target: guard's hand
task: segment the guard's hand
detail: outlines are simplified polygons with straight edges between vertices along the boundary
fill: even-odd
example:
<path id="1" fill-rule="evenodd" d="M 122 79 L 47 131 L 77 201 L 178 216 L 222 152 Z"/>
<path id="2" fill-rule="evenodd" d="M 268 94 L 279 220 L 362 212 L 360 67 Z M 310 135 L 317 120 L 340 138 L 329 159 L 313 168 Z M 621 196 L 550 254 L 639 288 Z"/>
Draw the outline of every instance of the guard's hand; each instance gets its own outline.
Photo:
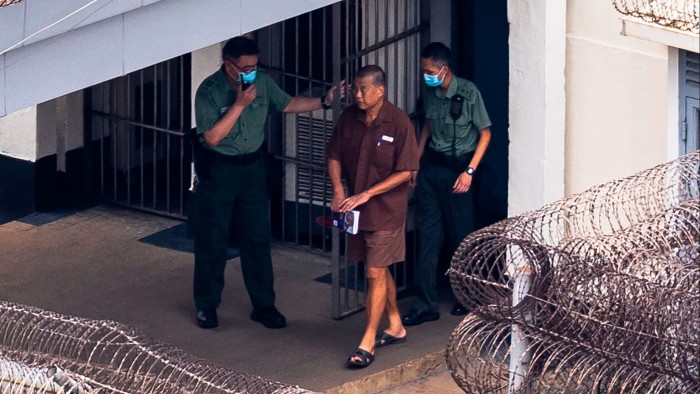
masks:
<path id="1" fill-rule="evenodd" d="M 236 99 L 233 105 L 239 106 L 246 107 L 254 101 L 257 95 L 255 84 L 251 84 L 246 90 L 242 90 L 242 86 L 239 84 L 236 85 L 236 93 L 237 91 Z"/>
<path id="2" fill-rule="evenodd" d="M 467 172 L 462 172 L 458 177 L 455 182 L 453 186 L 453 193 L 457 194 L 469 192 L 468 191 L 470 188 L 472 180 L 472 176 L 466 173 Z"/>
<path id="3" fill-rule="evenodd" d="M 342 80 L 339 85 L 334 85 L 326 92 L 325 101 L 325 105 L 332 105 L 335 99 L 336 91 L 340 96 L 341 101 L 346 96 L 347 90 L 347 85 L 345 80 Z"/>

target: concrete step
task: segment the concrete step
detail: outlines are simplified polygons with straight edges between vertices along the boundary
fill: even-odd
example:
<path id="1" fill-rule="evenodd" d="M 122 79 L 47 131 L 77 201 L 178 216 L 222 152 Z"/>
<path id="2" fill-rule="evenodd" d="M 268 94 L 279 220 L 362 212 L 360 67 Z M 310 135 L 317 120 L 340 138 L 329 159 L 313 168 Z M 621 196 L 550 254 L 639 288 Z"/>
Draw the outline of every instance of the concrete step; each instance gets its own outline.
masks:
<path id="1" fill-rule="evenodd" d="M 347 382 L 324 392 L 328 394 L 366 394 L 370 393 L 381 394 L 392 394 L 396 393 L 407 394 L 438 394 L 458 394 L 463 392 L 456 384 L 452 378 L 446 366 L 444 351 L 439 351 L 400 364 L 394 367 L 383 370 L 356 380 Z"/>

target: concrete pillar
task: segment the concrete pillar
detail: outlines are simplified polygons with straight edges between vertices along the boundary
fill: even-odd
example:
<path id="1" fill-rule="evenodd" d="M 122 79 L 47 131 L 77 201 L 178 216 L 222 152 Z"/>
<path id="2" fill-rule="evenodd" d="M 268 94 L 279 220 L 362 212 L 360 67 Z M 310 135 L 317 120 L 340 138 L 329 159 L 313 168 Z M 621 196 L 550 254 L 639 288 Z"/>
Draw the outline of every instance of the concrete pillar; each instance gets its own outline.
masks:
<path id="1" fill-rule="evenodd" d="M 510 24 L 509 51 L 510 66 L 509 73 L 510 96 L 509 101 L 509 193 L 508 212 L 510 216 L 534 209 L 564 196 L 565 114 L 565 100 L 564 77 L 566 46 L 566 1 L 556 0 L 508 0 L 508 19 Z"/>
<path id="2" fill-rule="evenodd" d="M 195 93 L 202 82 L 205 79 L 218 69 L 222 63 L 221 58 L 221 52 L 224 43 L 222 42 L 198 50 L 191 53 L 191 82 L 192 90 L 191 101 L 192 127 L 196 127 L 196 121 L 194 107 Z"/>

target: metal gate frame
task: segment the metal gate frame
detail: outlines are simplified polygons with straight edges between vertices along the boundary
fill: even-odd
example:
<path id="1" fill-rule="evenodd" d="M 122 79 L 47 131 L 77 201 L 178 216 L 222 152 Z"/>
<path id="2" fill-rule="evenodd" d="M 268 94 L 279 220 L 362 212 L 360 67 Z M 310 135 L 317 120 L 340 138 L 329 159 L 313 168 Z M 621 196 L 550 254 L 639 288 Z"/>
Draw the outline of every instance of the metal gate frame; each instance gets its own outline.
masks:
<path id="1" fill-rule="evenodd" d="M 191 98 L 189 55 L 184 55 L 87 89 L 90 106 L 86 137 L 96 154 L 92 160 L 100 165 L 97 176 L 98 194 L 104 200 L 131 208 L 181 219 L 187 216 L 191 153 L 185 139 L 191 125 L 189 105 Z M 429 3 L 421 0 L 345 0 L 253 32 L 261 48 L 260 62 L 277 80 L 282 88 L 292 95 L 319 97 L 332 85 L 344 80 L 350 82 L 361 65 L 377 64 L 386 71 L 388 78 L 387 96 L 390 101 L 407 112 L 416 124 L 419 81 L 419 53 L 428 38 Z M 319 110 L 309 114 L 286 114 L 280 122 L 278 117 L 269 117 L 266 131 L 269 151 L 282 167 L 275 169 L 275 161 L 271 161 L 271 187 L 281 187 L 282 202 L 271 206 L 272 229 L 279 228 L 276 238 L 302 246 L 308 251 L 330 255 L 332 318 L 339 319 L 363 310 L 366 285 L 364 264 L 346 260 L 344 236 L 328 226 L 329 208 L 332 189 L 327 175 L 325 146 L 342 108 L 353 101 L 349 95 L 342 103 L 336 102 L 331 112 Z M 407 289 L 410 259 L 416 254 L 412 236 L 408 240 L 407 262 L 392 266 L 399 293 Z M 410 218 L 406 232 L 411 232 L 412 222 Z M 275 179 L 282 179 L 282 185 L 275 185 Z"/>
<path id="2" fill-rule="evenodd" d="M 89 114 L 85 139 L 93 161 L 97 169 L 94 175 L 94 191 L 101 200 L 130 208 L 179 219 L 186 219 L 189 202 L 189 192 L 192 156 L 190 147 L 185 137 L 190 130 L 191 116 L 189 104 L 191 100 L 190 55 L 187 54 L 125 75 L 86 89 L 86 110 Z"/>
<path id="3" fill-rule="evenodd" d="M 407 112 L 417 126 L 417 99 L 420 80 L 419 59 L 420 48 L 428 41 L 429 3 L 419 0 L 346 0 L 259 30 L 256 34 L 262 51 L 260 60 L 279 82 L 283 89 L 293 95 L 319 97 L 333 84 L 337 84 L 342 80 L 349 82 L 360 67 L 367 64 L 377 64 L 386 71 L 388 78 L 387 96 L 390 101 Z M 367 287 L 364 264 L 347 260 L 345 250 L 345 236 L 329 226 L 330 206 L 332 188 L 327 175 L 325 146 L 341 110 L 353 101 L 349 94 L 342 103 L 336 102 L 331 112 L 319 110 L 309 114 L 286 114 L 280 128 L 268 121 L 268 143 L 273 156 L 282 163 L 283 194 L 280 206 L 273 208 L 273 216 L 277 215 L 281 218 L 279 238 L 319 253 L 331 255 L 331 314 L 334 319 L 341 319 L 364 309 L 364 291 Z M 408 289 L 408 259 L 415 255 L 415 243 L 412 236 L 407 245 L 414 245 L 407 252 L 407 262 L 392 266 L 398 292 Z M 413 224 L 410 218 L 407 232 Z"/>

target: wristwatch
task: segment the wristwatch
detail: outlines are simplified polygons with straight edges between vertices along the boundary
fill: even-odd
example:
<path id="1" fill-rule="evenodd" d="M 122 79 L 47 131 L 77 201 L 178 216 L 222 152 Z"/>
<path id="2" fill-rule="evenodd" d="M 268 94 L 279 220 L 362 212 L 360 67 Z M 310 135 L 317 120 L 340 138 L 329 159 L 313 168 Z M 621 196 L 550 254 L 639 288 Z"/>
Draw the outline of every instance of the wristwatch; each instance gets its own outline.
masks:
<path id="1" fill-rule="evenodd" d="M 464 171 L 469 175 L 471 176 L 475 173 L 475 169 L 471 167 L 466 167 L 468 168 Z"/>
<path id="2" fill-rule="evenodd" d="M 324 110 L 327 110 L 331 108 L 332 106 L 325 103 L 326 95 L 328 94 L 324 94 L 320 99 L 321 101 L 321 105 Z"/>

